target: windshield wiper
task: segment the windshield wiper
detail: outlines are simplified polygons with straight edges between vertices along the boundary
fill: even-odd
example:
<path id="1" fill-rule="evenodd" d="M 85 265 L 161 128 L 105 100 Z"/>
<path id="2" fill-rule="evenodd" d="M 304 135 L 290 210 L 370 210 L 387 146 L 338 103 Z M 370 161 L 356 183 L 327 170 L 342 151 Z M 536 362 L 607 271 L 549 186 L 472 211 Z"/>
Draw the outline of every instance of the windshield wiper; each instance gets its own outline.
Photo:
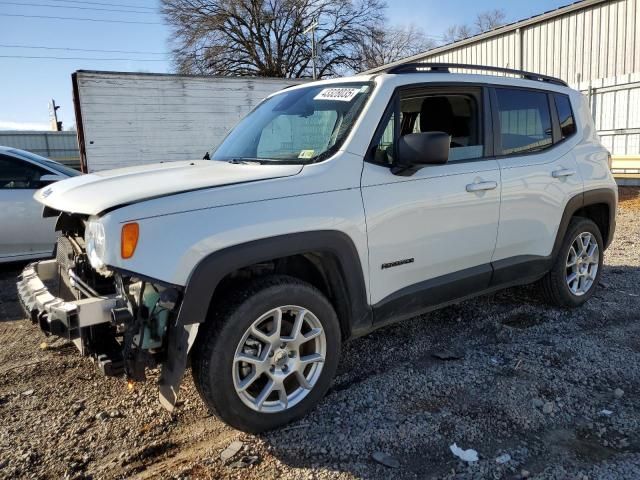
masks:
<path id="1" fill-rule="evenodd" d="M 235 158 L 228 160 L 228 163 L 237 164 L 263 164 L 263 161 L 258 159 L 242 158 Z"/>
<path id="2" fill-rule="evenodd" d="M 256 164 L 265 165 L 269 164 L 276 165 L 282 165 L 303 164 L 308 162 L 297 161 L 289 160 L 281 160 L 269 159 L 255 158 L 241 157 L 239 158 L 233 158 L 228 160 L 229 163 L 236 164 Z"/>

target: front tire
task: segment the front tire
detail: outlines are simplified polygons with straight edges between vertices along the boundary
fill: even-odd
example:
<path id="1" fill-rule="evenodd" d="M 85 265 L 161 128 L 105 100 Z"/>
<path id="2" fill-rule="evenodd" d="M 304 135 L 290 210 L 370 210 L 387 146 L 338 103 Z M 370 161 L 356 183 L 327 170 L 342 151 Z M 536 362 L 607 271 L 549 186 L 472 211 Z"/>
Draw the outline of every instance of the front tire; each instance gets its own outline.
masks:
<path id="1" fill-rule="evenodd" d="M 541 281 L 542 291 L 547 301 L 553 305 L 566 308 L 575 308 L 585 303 L 594 293 L 602 272 L 603 256 L 604 251 L 602 236 L 598 226 L 591 220 L 581 217 L 574 217 L 570 223 L 552 268 Z"/>
<path id="2" fill-rule="evenodd" d="M 257 280 L 225 301 L 203 327 L 196 342 L 192 364 L 196 386 L 210 410 L 228 424 L 243 431 L 255 433 L 279 427 L 302 416 L 315 406 L 325 394 L 336 371 L 340 352 L 340 331 L 337 317 L 332 306 L 320 291 L 308 284 L 292 277 L 282 276 L 271 276 Z"/>

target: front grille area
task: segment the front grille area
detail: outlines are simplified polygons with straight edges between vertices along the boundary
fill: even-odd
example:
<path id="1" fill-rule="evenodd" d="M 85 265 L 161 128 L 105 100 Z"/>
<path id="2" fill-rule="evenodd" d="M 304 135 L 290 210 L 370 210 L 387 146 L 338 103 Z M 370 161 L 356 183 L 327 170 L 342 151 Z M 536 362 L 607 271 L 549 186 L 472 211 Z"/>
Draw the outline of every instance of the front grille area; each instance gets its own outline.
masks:
<path id="1" fill-rule="evenodd" d="M 58 269 L 57 282 L 56 286 L 51 286 L 58 295 L 68 301 L 80 299 L 81 297 L 80 292 L 73 287 L 68 274 L 72 270 L 76 272 L 79 258 L 78 253 L 79 247 L 76 243 L 74 246 L 74 239 L 64 236 L 60 236 L 57 241 L 56 246 L 56 261 Z"/>
<path id="2" fill-rule="evenodd" d="M 75 262 L 74 260 L 75 254 L 73 246 L 71 242 L 68 237 L 64 236 L 60 236 L 57 241 L 56 256 L 56 260 L 59 266 L 63 271 L 67 271 L 75 266 Z"/>

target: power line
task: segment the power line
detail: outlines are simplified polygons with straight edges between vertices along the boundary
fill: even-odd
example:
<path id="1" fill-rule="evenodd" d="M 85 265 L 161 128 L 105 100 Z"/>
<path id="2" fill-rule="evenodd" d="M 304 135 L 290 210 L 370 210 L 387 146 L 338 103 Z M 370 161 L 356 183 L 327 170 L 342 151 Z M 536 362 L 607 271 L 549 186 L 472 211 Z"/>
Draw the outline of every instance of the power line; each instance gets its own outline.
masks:
<path id="1" fill-rule="evenodd" d="M 127 7 L 143 9 L 156 10 L 158 9 L 155 7 L 150 7 L 139 5 L 132 5 L 116 3 L 107 3 L 87 1 L 75 0 L 49 0 L 47 1 L 59 2 L 80 4 L 91 5 L 113 6 L 120 7 Z"/>
<path id="2" fill-rule="evenodd" d="M 154 13 L 150 11 L 149 12 L 132 10 L 116 9 L 105 8 L 95 7 L 87 7 L 72 5 L 54 5 L 35 3 L 7 2 L 0 2 L 0 4 L 5 5 L 29 6 L 36 7 L 58 8 L 67 9 L 75 9 L 95 11 L 117 12 L 132 13 L 143 14 L 147 15 Z"/>
<path id="3" fill-rule="evenodd" d="M 122 61 L 155 62 L 164 62 L 167 60 L 161 59 L 149 59 L 127 58 L 102 58 L 80 57 L 68 57 L 46 56 L 33 56 L 11 55 L 0 55 L 0 58 L 30 59 L 43 59 L 66 60 L 84 60 L 107 61 Z"/>
<path id="4" fill-rule="evenodd" d="M 20 45 L 0 44 L 0 48 L 13 48 L 36 49 L 56 50 L 71 51 L 90 52 L 113 53 L 143 54 L 154 55 L 168 55 L 168 52 L 159 52 L 139 51 L 117 50 L 89 49 L 62 47 L 34 46 L 36 45 Z"/>
<path id="5" fill-rule="evenodd" d="M 88 21 L 95 22 L 118 23 L 134 24 L 157 25 L 164 25 L 163 23 L 159 22 L 128 21 L 124 20 L 118 20 L 100 19 L 90 18 L 68 17 L 51 16 L 37 15 L 13 14 L 4 13 L 0 13 L 0 16 L 15 17 L 48 19 L 65 20 Z"/>

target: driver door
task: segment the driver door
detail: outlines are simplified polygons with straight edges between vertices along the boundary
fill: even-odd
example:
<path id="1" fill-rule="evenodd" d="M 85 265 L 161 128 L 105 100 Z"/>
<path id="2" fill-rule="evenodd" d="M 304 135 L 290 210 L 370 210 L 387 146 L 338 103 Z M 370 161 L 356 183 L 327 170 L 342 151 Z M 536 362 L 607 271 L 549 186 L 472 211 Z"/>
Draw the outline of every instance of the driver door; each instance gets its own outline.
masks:
<path id="1" fill-rule="evenodd" d="M 446 302 L 487 288 L 491 277 L 490 261 L 496 244 L 500 202 L 500 173 L 497 161 L 493 157 L 490 127 L 487 90 L 482 88 L 461 87 L 443 89 L 425 88 L 400 91 L 393 100 L 373 140 L 362 174 L 362 191 L 368 235 L 371 302 L 374 307 L 374 320 L 377 324 L 412 316 Z M 448 163 L 440 165 L 426 165 L 411 176 L 402 176 L 392 173 L 396 141 L 402 134 L 442 130 L 451 136 L 451 148 Z"/>

